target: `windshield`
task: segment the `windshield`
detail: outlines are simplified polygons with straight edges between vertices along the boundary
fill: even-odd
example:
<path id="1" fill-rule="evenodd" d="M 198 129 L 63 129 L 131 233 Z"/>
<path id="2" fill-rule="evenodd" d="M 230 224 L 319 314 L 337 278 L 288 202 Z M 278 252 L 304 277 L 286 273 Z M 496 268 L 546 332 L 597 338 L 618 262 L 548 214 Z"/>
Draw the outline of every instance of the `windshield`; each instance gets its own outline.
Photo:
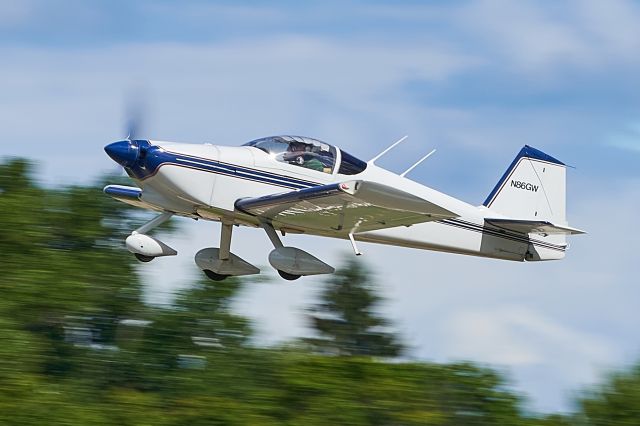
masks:
<path id="1" fill-rule="evenodd" d="M 346 175 L 353 175 L 358 174 L 364 171 L 367 167 L 367 163 L 355 157 L 341 149 L 341 162 L 340 167 L 338 173 Z"/>
<path id="2" fill-rule="evenodd" d="M 335 147 L 321 141 L 311 138 L 295 136 L 273 136 L 254 140 L 243 145 L 246 146 L 251 146 L 259 149 L 269 154 L 277 161 L 290 164 L 309 169 L 331 174 L 335 165 L 336 151 Z"/>

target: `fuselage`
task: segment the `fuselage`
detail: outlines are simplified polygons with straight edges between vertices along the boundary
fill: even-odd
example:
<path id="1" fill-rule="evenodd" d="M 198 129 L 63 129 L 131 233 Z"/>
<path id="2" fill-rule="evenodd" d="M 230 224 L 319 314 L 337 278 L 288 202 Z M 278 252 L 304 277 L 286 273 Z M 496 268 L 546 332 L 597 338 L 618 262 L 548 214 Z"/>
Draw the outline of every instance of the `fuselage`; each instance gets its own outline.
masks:
<path id="1" fill-rule="evenodd" d="M 260 223 L 257 218 L 237 210 L 234 203 L 239 199 L 293 191 L 316 186 L 357 179 L 375 182 L 397 188 L 441 206 L 456 214 L 455 218 L 371 231 L 354 233 L 354 238 L 360 241 L 518 261 L 524 260 L 530 245 L 549 253 L 547 258 L 560 258 L 564 256 L 565 245 L 555 243 L 542 237 L 534 239 L 527 235 L 488 227 L 485 222 L 486 217 L 496 218 L 503 216 L 483 206 L 474 206 L 372 164 L 367 164 L 332 146 L 322 147 L 325 155 L 322 159 L 330 158 L 330 162 L 313 168 L 304 167 L 294 162 L 283 161 L 281 157 L 255 146 L 232 147 L 206 144 L 201 145 L 153 141 L 139 141 L 144 148 L 144 158 L 140 159 L 141 150 L 135 160 L 123 165 L 129 174 L 143 189 L 141 200 L 151 207 L 184 216 L 257 227 Z M 344 233 L 308 229 L 287 231 L 345 239 Z"/>

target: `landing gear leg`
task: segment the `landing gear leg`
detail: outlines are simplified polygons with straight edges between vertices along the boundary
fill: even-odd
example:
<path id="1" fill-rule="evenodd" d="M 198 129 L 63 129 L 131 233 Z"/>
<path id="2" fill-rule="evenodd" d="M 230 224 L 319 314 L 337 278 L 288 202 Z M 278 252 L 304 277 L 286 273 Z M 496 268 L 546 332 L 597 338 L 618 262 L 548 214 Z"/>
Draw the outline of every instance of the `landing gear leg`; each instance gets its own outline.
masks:
<path id="1" fill-rule="evenodd" d="M 261 226 L 266 232 L 268 236 L 275 248 L 274 251 L 280 249 L 284 247 L 279 236 L 271 224 L 267 222 L 261 222 Z M 292 281 L 299 279 L 302 275 L 287 272 L 280 269 L 274 266 L 280 276 L 286 280 Z"/>
<path id="2" fill-rule="evenodd" d="M 218 253 L 218 259 L 221 261 L 228 261 L 230 257 L 230 250 L 231 240 L 233 228 L 233 224 L 228 222 L 223 221 L 221 228 L 220 247 Z M 213 271 L 209 269 L 205 269 L 204 272 L 207 277 L 214 281 L 221 281 L 230 276 L 226 274 L 220 274 Z"/>
<path id="3" fill-rule="evenodd" d="M 261 226 L 266 232 L 269 238 L 276 249 L 283 247 L 283 245 L 277 233 L 271 224 L 266 222 L 261 222 Z"/>
<path id="4" fill-rule="evenodd" d="M 233 223 L 223 222 L 222 223 L 220 244 L 219 260 L 228 260 L 230 256 L 230 249 L 233 227 Z"/>
<path id="5" fill-rule="evenodd" d="M 168 220 L 174 215 L 170 212 L 164 212 L 144 224 L 132 232 L 132 234 L 144 234 L 159 226 Z"/>

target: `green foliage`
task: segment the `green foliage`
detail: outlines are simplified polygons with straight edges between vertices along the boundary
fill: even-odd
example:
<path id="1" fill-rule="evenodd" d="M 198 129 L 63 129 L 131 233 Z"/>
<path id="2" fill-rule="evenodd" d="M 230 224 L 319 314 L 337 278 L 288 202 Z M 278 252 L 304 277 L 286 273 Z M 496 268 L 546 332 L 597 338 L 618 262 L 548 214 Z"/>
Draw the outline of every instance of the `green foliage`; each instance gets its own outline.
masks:
<path id="1" fill-rule="evenodd" d="M 447 425 L 522 424 L 518 409 L 518 400 L 505 389 L 501 378 L 491 371 L 466 364 L 441 365 L 421 363 L 392 363 L 375 361 L 368 357 L 341 357 L 312 355 L 303 352 L 280 354 L 280 365 L 277 383 L 277 388 L 282 392 L 280 405 L 287 408 L 282 419 L 283 424 L 422 425 L 426 424 Z"/>
<path id="2" fill-rule="evenodd" d="M 376 314 L 375 310 L 380 301 L 371 282 L 370 275 L 357 261 L 350 260 L 347 264 L 328 279 L 323 293 L 321 297 L 322 302 L 311 311 L 310 319 L 313 327 L 321 337 L 306 340 L 321 352 L 343 355 L 362 355 L 392 357 L 400 354 L 402 347 L 393 334 L 385 330 L 390 323 Z"/>
<path id="3" fill-rule="evenodd" d="M 624 426 L 640 424 L 640 363 L 630 370 L 611 374 L 607 381 L 603 385 L 587 394 L 580 402 L 585 426 Z"/>
<path id="4" fill-rule="evenodd" d="M 99 187 L 78 187 L 45 190 L 34 182 L 29 164 L 21 160 L 12 160 L 0 166 L 0 248 L 4 256 L 3 266 L 0 270 L 0 290 L 3 296 L 0 306 L 0 316 L 11 320 L 20 333 L 26 333 L 40 348 L 38 354 L 40 369 L 47 374 L 65 375 L 73 369 L 72 357 L 78 350 L 69 340 L 70 335 L 82 333 L 94 335 L 92 340 L 107 345 L 114 345 L 114 334 L 119 321 L 143 309 L 141 301 L 141 286 L 133 269 L 131 258 L 121 248 L 127 207 L 101 195 Z"/>

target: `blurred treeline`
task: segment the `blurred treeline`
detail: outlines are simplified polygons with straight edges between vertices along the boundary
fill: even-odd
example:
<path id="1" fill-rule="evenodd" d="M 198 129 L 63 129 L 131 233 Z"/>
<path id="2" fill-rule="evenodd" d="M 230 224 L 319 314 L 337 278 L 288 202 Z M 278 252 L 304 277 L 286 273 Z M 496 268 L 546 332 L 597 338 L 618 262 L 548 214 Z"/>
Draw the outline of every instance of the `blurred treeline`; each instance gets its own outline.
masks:
<path id="1" fill-rule="evenodd" d="M 255 347 L 250 322 L 229 308 L 242 283 L 232 278 L 220 283 L 202 280 L 177 295 L 173 307 L 154 307 L 143 304 L 143 285 L 136 271 L 136 261 L 123 247 L 123 238 L 142 221 L 138 213 L 102 194 L 100 186 L 44 188 L 34 180 L 29 161 L 7 159 L 0 167 L 0 424 L 39 425 L 542 425 L 640 425 L 640 370 L 622 373 L 576 402 L 576 413 L 569 415 L 533 415 L 524 411 L 524 403 L 497 371 L 470 363 L 440 364 L 402 360 L 403 346 L 386 321 L 374 312 L 379 301 L 367 272 L 353 262 L 328 279 L 320 301 L 308 313 L 309 323 L 317 335 L 276 348 Z"/>

